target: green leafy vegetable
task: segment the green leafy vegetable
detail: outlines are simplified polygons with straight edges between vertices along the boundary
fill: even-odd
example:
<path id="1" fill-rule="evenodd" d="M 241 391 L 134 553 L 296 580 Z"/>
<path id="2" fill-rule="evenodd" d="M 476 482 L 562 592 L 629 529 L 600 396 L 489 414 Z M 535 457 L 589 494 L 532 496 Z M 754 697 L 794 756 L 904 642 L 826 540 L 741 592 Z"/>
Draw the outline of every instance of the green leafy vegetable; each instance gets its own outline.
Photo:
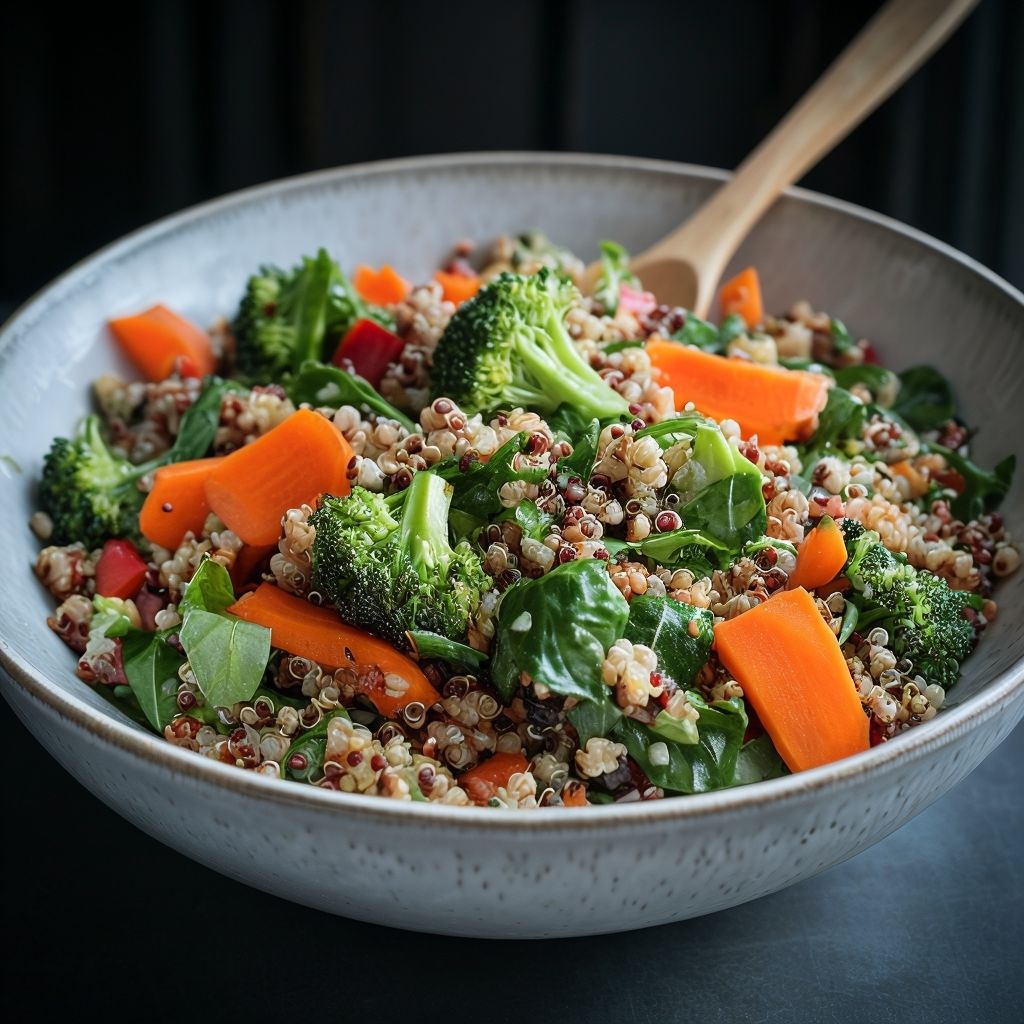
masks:
<path id="1" fill-rule="evenodd" d="M 703 570 L 726 564 L 729 560 L 730 550 L 726 545 L 697 529 L 683 528 L 652 535 L 639 543 L 617 542 L 610 538 L 604 538 L 605 547 L 614 555 L 617 550 L 629 550 L 669 568 L 691 568 Z"/>
<path id="2" fill-rule="evenodd" d="M 557 461 L 557 475 L 575 476 L 586 482 L 590 478 L 596 457 L 601 429 L 600 421 L 593 419 L 587 427 L 574 437 L 572 454 Z"/>
<path id="3" fill-rule="evenodd" d="M 308 782 L 319 774 L 323 766 L 329 723 L 336 718 L 350 718 L 348 712 L 342 707 L 338 707 L 320 719 L 318 723 L 293 742 L 288 749 L 281 767 L 281 777 L 293 781 Z M 304 764 L 298 759 L 304 757 Z"/>
<path id="4" fill-rule="evenodd" d="M 688 311 L 683 326 L 671 335 L 671 340 L 694 346 L 713 353 L 720 353 L 725 349 L 718 328 L 709 322 Z"/>
<path id="5" fill-rule="evenodd" d="M 421 659 L 440 659 L 453 665 L 476 668 L 486 663 L 488 659 L 487 653 L 429 631 L 411 630 L 408 634 L 417 656 Z"/>
<path id="6" fill-rule="evenodd" d="M 747 324 L 740 314 L 733 313 L 724 318 L 718 328 L 718 338 L 719 348 L 722 352 L 730 342 L 747 333 Z"/>
<path id="7" fill-rule="evenodd" d="M 607 316 L 615 316 L 620 300 L 620 287 L 623 283 L 636 288 L 640 287 L 639 279 L 631 272 L 629 267 L 630 257 L 628 251 L 619 243 L 612 241 L 602 241 L 600 245 L 601 257 L 601 272 L 595 287 L 594 296 L 601 304 Z"/>
<path id="8" fill-rule="evenodd" d="M 817 428 L 802 450 L 802 461 L 806 467 L 835 451 L 842 453 L 843 442 L 860 438 L 869 408 L 858 398 L 843 388 L 837 386 L 829 389 L 826 407 L 820 414 Z"/>
<path id="9" fill-rule="evenodd" d="M 736 473 L 707 486 L 691 501 L 680 507 L 679 511 L 685 525 L 712 537 L 731 551 L 737 551 L 746 543 L 759 539 L 767 529 L 767 515 L 759 474 Z"/>
<path id="10" fill-rule="evenodd" d="M 122 654 L 124 670 L 130 688 L 150 725 L 160 734 L 178 712 L 176 699 L 179 680 L 178 671 L 184 661 L 180 653 L 166 641 L 177 629 L 173 628 L 151 634 L 137 629 L 130 630 L 123 640 Z"/>
<path id="11" fill-rule="evenodd" d="M 337 407 L 347 405 L 399 422 L 408 432 L 413 432 L 417 427 L 410 418 L 389 403 L 364 379 L 358 375 L 314 360 L 303 362 L 298 374 L 289 385 L 289 396 L 295 404 L 306 403 L 315 406 Z"/>
<path id="12" fill-rule="evenodd" d="M 706 661 L 712 644 L 714 618 L 710 611 L 677 601 L 669 597 L 644 595 L 633 598 L 629 606 L 629 616 L 623 636 L 633 643 L 647 646 L 655 652 L 659 664 L 681 688 L 689 688 Z"/>
<path id="13" fill-rule="evenodd" d="M 769 736 L 765 733 L 743 745 L 737 759 L 734 785 L 743 785 L 780 777 L 789 774 L 789 770 L 775 749 Z"/>
<path id="14" fill-rule="evenodd" d="M 837 354 L 844 354 L 850 351 L 855 345 L 855 341 L 843 322 L 837 318 L 830 319 L 830 331 L 833 351 Z"/>
<path id="15" fill-rule="evenodd" d="M 494 521 L 499 522 L 511 521 L 516 523 L 522 530 L 525 536 L 535 539 L 542 539 L 547 533 L 550 526 L 554 520 L 553 516 L 540 510 L 537 506 L 536 502 L 530 499 L 524 499 L 516 505 L 502 512 Z"/>
<path id="16" fill-rule="evenodd" d="M 917 431 L 937 429 L 954 417 L 956 409 L 955 398 L 950 384 L 940 372 L 929 366 L 918 366 L 899 373 L 900 387 L 891 409 Z"/>
<path id="17" fill-rule="evenodd" d="M 606 693 L 601 699 L 583 701 L 567 713 L 567 717 L 577 731 L 580 747 L 584 747 L 590 738 L 608 736 L 623 716 L 622 712 L 612 700 L 606 686 Z"/>
<path id="18" fill-rule="evenodd" d="M 523 673 L 560 695 L 599 701 L 608 692 L 602 677 L 604 655 L 613 642 L 621 637 L 630 610 L 626 600 L 612 582 L 602 560 L 582 559 L 562 564 L 538 579 L 521 580 L 504 593 L 499 608 L 492 667 L 493 680 L 505 700 L 511 699 Z"/>
<path id="19" fill-rule="evenodd" d="M 899 379 L 894 372 L 877 364 L 861 363 L 830 371 L 839 386 L 848 391 L 856 385 L 866 387 L 871 393 L 876 402 L 880 396 L 888 392 L 895 392 L 899 385 Z M 879 403 L 884 406 L 888 403 Z"/>
<path id="20" fill-rule="evenodd" d="M 970 459 L 940 445 L 928 444 L 927 449 L 942 455 L 950 466 L 964 478 L 965 488 L 950 504 L 951 511 L 958 519 L 967 522 L 981 515 L 995 510 L 1009 491 L 1016 465 L 1016 455 L 1010 455 L 998 463 L 991 471 L 980 467 Z"/>

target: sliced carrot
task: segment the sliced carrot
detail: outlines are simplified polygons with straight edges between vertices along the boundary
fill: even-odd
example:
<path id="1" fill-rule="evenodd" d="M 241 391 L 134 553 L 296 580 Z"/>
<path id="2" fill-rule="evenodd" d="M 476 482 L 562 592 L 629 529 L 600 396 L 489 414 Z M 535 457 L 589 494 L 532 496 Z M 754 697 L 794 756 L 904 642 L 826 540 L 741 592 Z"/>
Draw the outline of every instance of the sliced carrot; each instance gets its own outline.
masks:
<path id="1" fill-rule="evenodd" d="M 342 496 L 349 492 L 347 467 L 354 454 L 346 439 L 330 421 L 311 410 L 303 409 L 294 413 L 262 437 L 223 458 L 206 479 L 206 496 L 211 510 L 247 544 L 265 545 L 274 543 L 279 537 L 281 517 L 289 509 L 312 503 L 324 492 Z"/>
<path id="2" fill-rule="evenodd" d="M 512 775 L 526 772 L 529 764 L 521 753 L 498 752 L 485 761 L 458 777 L 458 783 L 476 804 L 485 805 L 496 793 L 499 787 L 506 787 Z"/>
<path id="3" fill-rule="evenodd" d="M 229 571 L 236 593 L 252 582 L 254 577 L 267 561 L 278 549 L 277 544 L 265 545 L 254 545 L 244 544 L 237 553 L 234 561 Z"/>
<path id="4" fill-rule="evenodd" d="M 764 313 L 759 277 L 755 268 L 749 266 L 727 282 L 721 287 L 719 297 L 722 318 L 732 314 L 739 314 L 750 328 L 762 324 Z"/>
<path id="5" fill-rule="evenodd" d="M 809 372 L 765 366 L 746 360 L 730 359 L 704 352 L 694 347 L 655 338 L 647 344 L 647 351 L 654 366 L 662 372 L 662 381 L 673 388 L 677 410 L 692 402 L 698 411 L 717 420 L 732 419 L 737 421 L 745 438 L 756 434 L 763 444 L 778 444 L 792 440 L 804 440 L 812 434 L 817 425 L 818 415 L 825 406 L 829 384 L 825 376 Z"/>
<path id="6" fill-rule="evenodd" d="M 156 471 L 152 488 L 144 501 L 139 518 L 139 528 L 143 536 L 151 542 L 173 551 L 178 547 L 187 531 L 191 530 L 196 537 L 200 535 L 210 510 L 205 491 L 205 484 L 212 471 L 222 460 L 218 458 L 207 458 L 170 464 Z"/>
<path id="7" fill-rule="evenodd" d="M 795 569 L 788 579 L 788 589 L 801 587 L 812 590 L 830 583 L 841 571 L 847 560 L 847 551 L 841 530 L 830 516 L 824 515 L 816 527 L 809 532 L 799 546 Z"/>
<path id="8" fill-rule="evenodd" d="M 763 603 L 715 626 L 715 647 L 724 666 L 740 684 L 784 762 L 794 772 L 822 765 L 869 748 L 868 722 L 837 639 L 819 614 L 813 597 L 802 588 L 777 593 Z"/>
<path id="9" fill-rule="evenodd" d="M 444 299 L 458 305 L 472 297 L 477 293 L 481 285 L 480 276 L 441 271 L 434 274 L 435 280 L 442 285 Z"/>
<path id="10" fill-rule="evenodd" d="M 216 362 L 207 333 L 162 304 L 158 304 L 139 314 L 109 320 L 109 327 L 125 353 L 149 381 L 162 381 L 177 368 L 185 375 L 202 375 L 213 373 L 216 368 Z"/>
<path id="11" fill-rule="evenodd" d="M 333 610 L 314 605 L 265 581 L 254 591 L 239 598 L 228 610 L 231 614 L 271 629 L 272 646 L 332 668 L 348 666 L 362 668 L 377 666 L 379 673 L 359 674 L 361 689 L 384 717 L 393 718 L 409 703 L 419 702 L 428 708 L 441 698 L 416 664 L 386 642 L 343 622 Z"/>
<path id="12" fill-rule="evenodd" d="M 366 301 L 376 305 L 386 305 L 400 302 L 410 290 L 410 283 L 403 278 L 389 264 L 384 264 L 376 271 L 365 265 L 359 265 L 353 278 L 353 283 L 357 291 Z"/>

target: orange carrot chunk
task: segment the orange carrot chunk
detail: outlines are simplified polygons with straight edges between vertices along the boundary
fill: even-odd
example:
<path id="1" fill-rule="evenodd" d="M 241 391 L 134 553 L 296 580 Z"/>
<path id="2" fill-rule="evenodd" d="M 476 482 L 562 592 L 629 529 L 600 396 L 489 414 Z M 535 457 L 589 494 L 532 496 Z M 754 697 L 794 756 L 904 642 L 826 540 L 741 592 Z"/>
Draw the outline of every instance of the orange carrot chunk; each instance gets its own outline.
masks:
<path id="1" fill-rule="evenodd" d="M 354 453 L 345 438 L 328 419 L 305 408 L 294 413 L 262 437 L 221 459 L 206 479 L 205 488 L 210 509 L 247 544 L 266 545 L 274 543 L 279 536 L 281 517 L 289 509 L 312 503 L 324 492 L 342 496 L 350 492 L 346 469 Z"/>
<path id="2" fill-rule="evenodd" d="M 868 722 L 838 642 L 818 611 L 813 597 L 803 588 L 780 592 L 752 609 L 715 626 L 715 647 L 723 664 L 741 686 L 785 764 L 794 772 L 816 767 L 869 749 Z"/>
<path id="3" fill-rule="evenodd" d="M 497 752 L 487 760 L 468 771 L 457 779 L 458 784 L 464 789 L 475 804 L 484 805 L 496 794 L 498 788 L 507 786 L 512 775 L 527 772 L 528 764 L 522 753 Z"/>
<path id="4" fill-rule="evenodd" d="M 218 458 L 205 458 L 166 465 L 156 471 L 152 488 L 144 501 L 139 518 L 139 528 L 144 537 L 151 542 L 173 551 L 177 548 L 187 531 L 191 530 L 196 537 L 200 535 L 210 510 L 205 491 L 206 480 L 222 460 Z"/>
<path id="5" fill-rule="evenodd" d="M 254 545 L 244 544 L 237 553 L 235 559 L 230 568 L 229 572 L 234 589 L 238 593 L 244 588 L 259 582 L 257 574 L 267 561 L 278 549 L 277 544 L 265 545 Z"/>
<path id="6" fill-rule="evenodd" d="M 476 275 L 439 271 L 433 277 L 441 284 L 443 291 L 443 298 L 458 305 L 472 297 L 477 293 L 481 285 L 481 279 Z"/>
<path id="7" fill-rule="evenodd" d="M 333 610 L 314 605 L 265 581 L 254 591 L 239 598 L 228 610 L 234 616 L 270 628 L 272 646 L 332 668 L 348 666 L 364 669 L 376 666 L 380 672 L 358 672 L 359 690 L 373 702 L 380 714 L 393 719 L 408 703 L 419 702 L 429 707 L 441 698 L 416 663 L 384 641 L 343 622 Z"/>
<path id="8" fill-rule="evenodd" d="M 749 266 L 721 287 L 719 297 L 722 318 L 734 314 L 739 314 L 750 328 L 756 326 L 763 322 L 763 305 L 759 277 L 755 268 Z"/>
<path id="9" fill-rule="evenodd" d="M 158 304 L 139 314 L 109 320 L 109 326 L 122 350 L 149 381 L 162 381 L 177 368 L 185 376 L 201 376 L 215 372 L 216 361 L 206 332 L 162 304 Z"/>
<path id="10" fill-rule="evenodd" d="M 400 302 L 410 290 L 410 283 L 403 278 L 389 264 L 384 264 L 376 271 L 365 265 L 359 265 L 353 279 L 353 283 L 357 291 L 367 302 L 377 305 L 386 305 Z"/>
<path id="11" fill-rule="evenodd" d="M 826 377 L 815 373 L 765 366 L 745 360 L 723 358 L 680 343 L 655 338 L 646 345 L 653 365 L 662 373 L 662 382 L 674 388 L 676 409 L 681 409 L 690 401 L 703 414 L 718 420 L 733 419 L 737 421 L 745 438 L 756 434 L 763 444 L 775 444 L 808 438 L 817 426 L 818 415 L 825 406 L 829 384 Z"/>
<path id="12" fill-rule="evenodd" d="M 796 566 L 787 583 L 789 589 L 800 587 L 811 590 L 824 586 L 832 581 L 842 569 L 847 559 L 847 553 L 841 529 L 829 515 L 822 517 L 817 526 L 806 535 L 799 547 Z"/>

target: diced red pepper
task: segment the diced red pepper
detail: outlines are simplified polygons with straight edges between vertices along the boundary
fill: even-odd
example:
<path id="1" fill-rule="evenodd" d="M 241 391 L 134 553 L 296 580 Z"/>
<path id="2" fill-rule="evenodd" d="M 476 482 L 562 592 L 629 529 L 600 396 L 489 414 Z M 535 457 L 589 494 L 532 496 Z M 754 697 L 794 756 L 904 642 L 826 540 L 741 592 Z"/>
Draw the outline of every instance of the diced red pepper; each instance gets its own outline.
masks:
<path id="1" fill-rule="evenodd" d="M 147 566 L 130 540 L 109 540 L 105 543 L 95 571 L 96 591 L 100 596 L 126 599 L 134 597 L 145 582 Z"/>
<path id="2" fill-rule="evenodd" d="M 365 379 L 374 387 L 378 387 L 387 367 L 398 360 L 404 347 L 403 340 L 371 319 L 361 319 L 355 323 L 345 336 L 332 357 L 332 363 L 343 368 L 346 360 L 350 362 L 354 371 Z"/>

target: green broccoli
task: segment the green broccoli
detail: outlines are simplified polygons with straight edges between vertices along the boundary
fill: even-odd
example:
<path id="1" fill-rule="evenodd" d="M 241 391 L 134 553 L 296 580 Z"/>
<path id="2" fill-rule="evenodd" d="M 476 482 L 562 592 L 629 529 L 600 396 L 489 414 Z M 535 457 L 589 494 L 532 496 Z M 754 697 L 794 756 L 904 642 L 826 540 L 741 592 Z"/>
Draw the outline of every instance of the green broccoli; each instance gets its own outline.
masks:
<path id="1" fill-rule="evenodd" d="M 535 276 L 502 273 L 457 310 L 438 343 L 433 359 L 434 396 L 451 398 L 470 412 L 521 407 L 552 413 L 562 402 L 570 405 L 587 418 L 612 419 L 628 412 L 628 402 L 604 382 L 579 353 L 565 326 L 565 316 L 578 294 L 574 286 L 543 267 Z"/>
<path id="2" fill-rule="evenodd" d="M 512 269 L 518 273 L 532 273 L 544 266 L 553 271 L 561 278 L 569 280 L 583 271 L 583 264 L 571 251 L 555 244 L 542 232 L 534 230 L 517 236 L 509 258 Z"/>
<path id="3" fill-rule="evenodd" d="M 232 325 L 236 346 L 235 361 L 240 373 L 259 383 L 278 381 L 285 372 L 297 373 L 305 360 L 328 361 L 339 341 L 356 320 L 369 317 L 389 326 L 389 317 L 378 308 L 369 306 L 360 298 L 335 262 L 321 248 L 315 257 L 304 257 L 298 266 L 289 271 L 266 265 L 249 279 Z"/>
<path id="4" fill-rule="evenodd" d="M 399 646 L 408 647 L 407 630 L 426 630 L 459 642 L 465 638 L 471 615 L 492 583 L 470 545 L 464 541 L 452 547 L 449 542 L 448 512 L 453 488 L 431 471 L 416 473 L 410 486 L 402 492 L 396 520 L 393 510 L 397 502 L 357 487 L 346 498 L 324 496 L 309 521 L 316 530 L 312 554 L 314 588 L 335 605 L 344 620 L 377 634 Z"/>
<path id="5" fill-rule="evenodd" d="M 941 578 L 925 570 L 916 569 L 884 546 L 876 532 L 865 530 L 860 524 L 847 520 L 842 527 L 849 557 L 844 573 L 865 604 L 856 628 L 863 633 L 869 626 L 881 626 L 889 631 L 891 647 L 897 655 L 912 661 L 914 673 L 947 689 L 959 680 L 960 665 L 973 650 L 978 636 L 972 612 L 980 611 L 982 600 L 979 595 L 953 589 Z"/>

